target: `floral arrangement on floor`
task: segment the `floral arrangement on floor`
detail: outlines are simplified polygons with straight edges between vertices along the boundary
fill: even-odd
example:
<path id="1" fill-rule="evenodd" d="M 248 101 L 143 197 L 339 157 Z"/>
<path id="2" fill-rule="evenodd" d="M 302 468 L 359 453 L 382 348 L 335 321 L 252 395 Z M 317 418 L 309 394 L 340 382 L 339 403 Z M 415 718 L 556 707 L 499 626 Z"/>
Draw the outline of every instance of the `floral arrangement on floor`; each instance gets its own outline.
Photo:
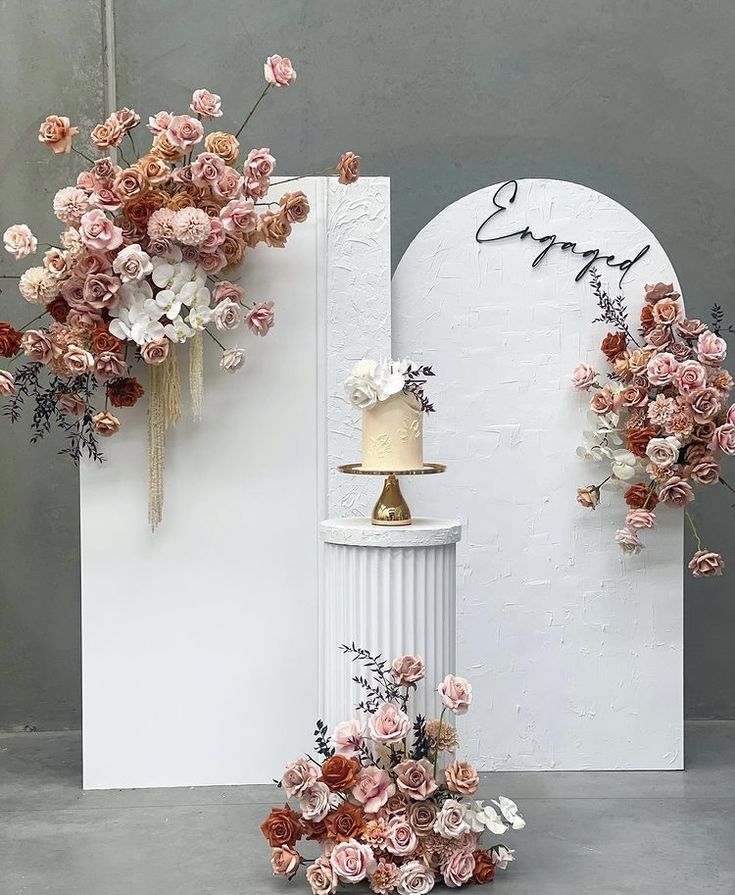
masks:
<path id="1" fill-rule="evenodd" d="M 594 269 L 590 281 L 602 314 L 595 320 L 613 325 L 600 346 L 609 366 L 606 382 L 592 365 L 580 362 L 572 376 L 573 387 L 591 394 L 589 407 L 594 429 L 585 433 L 587 444 L 577 449 L 579 456 L 608 464 L 611 472 L 599 483 L 577 489 L 577 501 L 583 506 L 594 510 L 606 483 L 624 490 L 623 497 L 628 509 L 623 526 L 616 532 L 615 539 L 624 554 L 638 554 L 644 547 L 640 534 L 656 526 L 656 507 L 661 504 L 684 512 L 698 546 L 688 565 L 695 577 L 722 575 L 724 563 L 720 554 L 704 546 L 687 505 L 695 500 L 696 490 L 719 482 L 735 493 L 721 474 L 721 455 L 735 456 L 735 404 L 728 404 L 734 378 L 723 367 L 728 346 L 722 335 L 722 310 L 714 307 L 712 329 L 697 319 L 687 318 L 672 284 L 659 283 L 645 287 L 645 303 L 641 312 L 639 335 L 629 329 L 624 295 L 610 298 Z"/>
<path id="2" fill-rule="evenodd" d="M 82 456 L 103 460 L 97 438 L 114 436 L 122 423 L 113 411 L 132 406 L 144 395 L 144 387 L 131 369 L 138 361 L 149 367 L 150 521 L 154 527 L 161 519 L 163 455 L 166 429 L 180 417 L 180 392 L 177 354 L 180 346 L 188 344 L 193 417 L 200 418 L 203 384 L 203 335 L 215 341 L 222 351 L 220 367 L 232 374 L 244 365 L 245 348 L 225 345 L 221 340 L 243 326 L 256 336 L 265 336 L 274 324 L 274 302 L 249 298 L 232 276 L 255 245 L 283 248 L 294 226 L 306 220 L 310 207 L 303 191 L 285 192 L 275 201 L 267 199 L 276 162 L 269 148 L 252 148 L 238 165 L 241 135 L 258 106 L 272 89 L 290 87 L 297 77 L 289 59 L 274 54 L 264 64 L 265 87 L 236 133 L 204 129 L 223 115 L 220 96 L 203 88 L 193 91 L 189 115 L 160 111 L 147 120 L 152 143 L 139 155 L 134 134 L 142 119 L 133 108 L 121 108 L 91 130 L 90 141 L 100 157 L 94 158 L 73 144 L 80 131 L 65 116 L 49 115 L 40 126 L 38 140 L 56 154 L 74 152 L 86 162 L 75 183 L 59 189 L 53 200 L 54 215 L 66 225 L 57 245 L 46 243 L 42 262 L 16 277 L 21 297 L 42 310 L 20 329 L 0 321 L 0 356 L 10 359 L 10 367 L 0 370 L 0 397 L 10 398 L 4 413 L 15 423 L 26 404 L 31 404 L 33 442 L 44 436 L 55 423 L 69 436 L 65 452 L 77 464 Z M 26 224 L 14 224 L 4 231 L 4 247 L 18 261 L 38 251 L 39 241 Z M 334 172 L 345 185 L 358 179 L 359 156 L 345 152 Z M 13 370 L 11 365 L 21 358 L 27 362 Z"/>
<path id="3" fill-rule="evenodd" d="M 317 722 L 315 733 L 317 758 L 306 754 L 287 766 L 280 784 L 288 798 L 298 801 L 298 811 L 288 804 L 272 810 L 260 827 L 272 850 L 271 862 L 274 875 L 294 878 L 302 864 L 313 895 L 332 895 L 341 884 L 353 885 L 366 880 L 375 895 L 426 895 L 439 880 L 451 887 L 491 882 L 497 869 L 506 869 L 515 851 L 502 844 L 483 846 L 480 841 L 486 832 L 500 837 L 510 829 L 521 830 L 526 826 L 514 802 L 502 796 L 492 801 L 471 800 L 479 786 L 478 773 L 470 763 L 453 758 L 458 748 L 458 734 L 446 715 L 464 715 L 472 701 L 472 686 L 463 678 L 450 674 L 436 687 L 443 707 L 439 719 L 409 718 L 408 710 L 410 696 L 425 675 L 424 661 L 418 656 L 399 656 L 391 664 L 352 644 L 341 649 L 365 668 L 353 677 L 365 694 L 355 713 L 361 715 L 338 723 L 330 735 L 324 722 Z M 319 856 L 309 862 L 295 848 L 300 840 L 313 840 L 319 847 Z M 445 755 L 452 759 L 442 767 Z"/>
<path id="4" fill-rule="evenodd" d="M 413 395 L 424 412 L 434 412 L 435 408 L 426 398 L 423 389 L 428 377 L 435 375 L 430 365 L 416 365 L 406 359 L 399 360 L 385 359 L 377 361 L 365 357 L 354 365 L 344 384 L 346 395 L 351 404 L 363 410 L 368 409 L 398 393 L 403 392 L 408 395 Z"/>

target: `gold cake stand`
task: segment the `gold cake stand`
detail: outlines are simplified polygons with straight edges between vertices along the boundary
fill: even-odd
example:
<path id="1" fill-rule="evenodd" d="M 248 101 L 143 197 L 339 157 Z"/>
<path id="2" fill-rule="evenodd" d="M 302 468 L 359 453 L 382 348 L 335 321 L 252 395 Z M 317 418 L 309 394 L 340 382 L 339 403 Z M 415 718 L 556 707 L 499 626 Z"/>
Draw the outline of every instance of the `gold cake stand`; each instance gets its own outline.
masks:
<path id="1" fill-rule="evenodd" d="M 382 491 L 373 509 L 371 520 L 373 525 L 390 526 L 404 526 L 412 524 L 411 513 L 407 503 L 401 492 L 397 476 L 431 475 L 445 472 L 446 464 L 430 463 L 425 463 L 422 469 L 408 470 L 371 470 L 365 469 L 358 463 L 339 465 L 338 470 L 343 473 L 354 475 L 377 475 L 386 476 Z"/>

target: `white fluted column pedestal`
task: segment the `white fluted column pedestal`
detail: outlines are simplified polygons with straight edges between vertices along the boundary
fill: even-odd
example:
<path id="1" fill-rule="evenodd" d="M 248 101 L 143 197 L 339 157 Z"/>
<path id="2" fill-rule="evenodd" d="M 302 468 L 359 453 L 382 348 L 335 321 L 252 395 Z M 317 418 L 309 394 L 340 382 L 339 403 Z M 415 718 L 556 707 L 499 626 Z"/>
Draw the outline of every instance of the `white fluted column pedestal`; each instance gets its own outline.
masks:
<path id="1" fill-rule="evenodd" d="M 437 716 L 436 683 L 455 668 L 456 584 L 456 544 L 461 536 L 461 525 L 456 521 L 422 518 L 414 519 L 412 525 L 403 527 L 383 527 L 372 525 L 370 519 L 361 517 L 330 520 L 321 523 L 321 536 L 324 543 L 324 573 L 319 610 L 320 663 L 319 668 L 319 715 L 329 726 L 354 716 L 354 705 L 361 700 L 360 688 L 350 680 L 358 669 L 339 649 L 340 645 L 353 643 L 389 659 L 404 654 L 423 655 L 428 674 L 412 698 L 412 714 L 419 713 L 429 718 Z"/>

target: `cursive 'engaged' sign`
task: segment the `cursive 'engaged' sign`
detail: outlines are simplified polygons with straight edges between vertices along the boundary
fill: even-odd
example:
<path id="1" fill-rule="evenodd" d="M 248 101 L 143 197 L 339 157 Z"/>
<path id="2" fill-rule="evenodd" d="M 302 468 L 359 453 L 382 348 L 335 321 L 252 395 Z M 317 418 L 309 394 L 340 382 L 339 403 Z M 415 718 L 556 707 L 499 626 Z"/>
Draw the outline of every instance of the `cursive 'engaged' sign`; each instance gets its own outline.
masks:
<path id="1" fill-rule="evenodd" d="M 485 236 L 489 223 L 505 212 L 516 200 L 518 189 L 518 181 L 512 180 L 505 183 L 496 190 L 492 200 L 495 209 L 478 227 L 475 237 L 478 243 L 483 244 L 516 237 L 522 240 L 529 239 L 545 247 L 535 257 L 531 266 L 535 268 L 542 262 L 553 248 L 558 247 L 561 252 L 569 252 L 586 260 L 575 277 L 575 282 L 579 282 L 596 263 L 604 261 L 608 267 L 619 269 L 621 273 L 619 280 L 620 286 L 631 268 L 649 252 L 651 247 L 648 243 L 631 259 L 617 260 L 615 254 L 602 254 L 603 250 L 598 248 L 582 249 L 573 241 L 558 238 L 557 234 L 538 236 L 527 226 L 515 231 L 493 236 Z"/>

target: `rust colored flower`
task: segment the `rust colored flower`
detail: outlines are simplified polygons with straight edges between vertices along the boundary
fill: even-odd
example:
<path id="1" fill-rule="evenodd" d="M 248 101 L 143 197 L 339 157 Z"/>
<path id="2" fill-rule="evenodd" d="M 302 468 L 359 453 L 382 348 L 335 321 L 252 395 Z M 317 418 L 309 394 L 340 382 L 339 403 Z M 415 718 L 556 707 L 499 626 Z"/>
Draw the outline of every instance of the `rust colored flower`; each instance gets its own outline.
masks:
<path id="1" fill-rule="evenodd" d="M 347 185 L 351 184 L 357 181 L 359 176 L 360 157 L 352 152 L 346 152 L 341 157 L 337 167 L 338 179 L 340 183 Z"/>
<path id="2" fill-rule="evenodd" d="M 164 194 L 158 192 L 143 195 L 128 202 L 125 206 L 125 218 L 137 233 L 145 232 L 149 220 L 153 213 L 162 207 L 167 203 L 168 199 Z"/>
<path id="3" fill-rule="evenodd" d="M 63 324 L 67 320 L 69 313 L 69 306 L 63 297 L 59 296 L 52 301 L 47 306 L 47 312 L 57 321 Z"/>
<path id="4" fill-rule="evenodd" d="M 653 489 L 641 483 L 632 486 L 625 492 L 624 497 L 626 504 L 633 509 L 640 509 L 644 507 L 649 510 L 653 510 L 658 503 L 658 499 Z"/>
<path id="5" fill-rule="evenodd" d="M 364 813 L 361 807 L 344 801 L 340 806 L 327 814 L 324 821 L 328 837 L 339 842 L 344 842 L 360 836 L 364 827 Z"/>
<path id="6" fill-rule="evenodd" d="M 307 219 L 310 209 L 307 197 L 302 191 L 292 193 L 286 193 L 282 195 L 279 201 L 286 218 L 292 223 L 299 223 L 303 222 Z"/>
<path id="7" fill-rule="evenodd" d="M 650 440 L 658 435 L 658 430 L 648 425 L 628 430 L 627 435 L 627 447 L 629 451 L 639 457 L 646 457 L 646 448 Z"/>
<path id="8" fill-rule="evenodd" d="M 144 390 L 136 378 L 132 377 L 129 378 L 121 378 L 111 381 L 108 387 L 107 392 L 110 403 L 115 407 L 133 407 L 144 394 Z"/>
<path id="9" fill-rule="evenodd" d="M 306 839 L 320 841 L 326 838 L 327 834 L 325 823 L 323 819 L 319 821 L 313 820 L 307 820 L 302 817 L 301 823 L 304 836 Z"/>
<path id="10" fill-rule="evenodd" d="M 613 333 L 608 333 L 601 343 L 601 350 L 611 363 L 620 355 L 625 351 L 627 342 L 627 337 L 625 333 L 621 331 L 617 331 Z"/>
<path id="11" fill-rule="evenodd" d="M 358 762 L 341 754 L 337 754 L 327 759 L 322 765 L 321 772 L 322 779 L 332 792 L 344 792 L 354 787 L 359 769 Z"/>
<path id="12" fill-rule="evenodd" d="M 218 156 L 224 160 L 227 165 L 234 165 L 238 155 L 239 149 L 239 143 L 237 139 L 234 135 L 223 132 L 212 132 L 205 137 L 205 150 Z"/>
<path id="13" fill-rule="evenodd" d="M 474 884 L 484 884 L 493 880 L 495 873 L 495 865 L 488 850 L 477 850 L 472 853 L 475 861 L 475 866 L 471 880 Z"/>
<path id="14" fill-rule="evenodd" d="M 0 322 L 0 356 L 11 358 L 20 351 L 21 338 L 22 334 L 18 331 L 10 324 L 6 322 Z"/>
<path id="15" fill-rule="evenodd" d="M 646 333 L 654 327 L 655 323 L 653 317 L 652 309 L 651 305 L 647 304 L 641 309 L 640 320 L 642 330 Z"/>
<path id="16" fill-rule="evenodd" d="M 300 838 L 302 833 L 301 822 L 301 816 L 287 805 L 282 808 L 273 808 L 260 827 L 262 833 L 272 848 L 280 847 L 285 845 L 293 847 Z"/>
<path id="17" fill-rule="evenodd" d="M 100 354 L 104 352 L 121 352 L 123 347 L 123 342 L 112 335 L 105 326 L 101 326 L 94 329 L 91 334 L 91 349 L 94 354 Z"/>

